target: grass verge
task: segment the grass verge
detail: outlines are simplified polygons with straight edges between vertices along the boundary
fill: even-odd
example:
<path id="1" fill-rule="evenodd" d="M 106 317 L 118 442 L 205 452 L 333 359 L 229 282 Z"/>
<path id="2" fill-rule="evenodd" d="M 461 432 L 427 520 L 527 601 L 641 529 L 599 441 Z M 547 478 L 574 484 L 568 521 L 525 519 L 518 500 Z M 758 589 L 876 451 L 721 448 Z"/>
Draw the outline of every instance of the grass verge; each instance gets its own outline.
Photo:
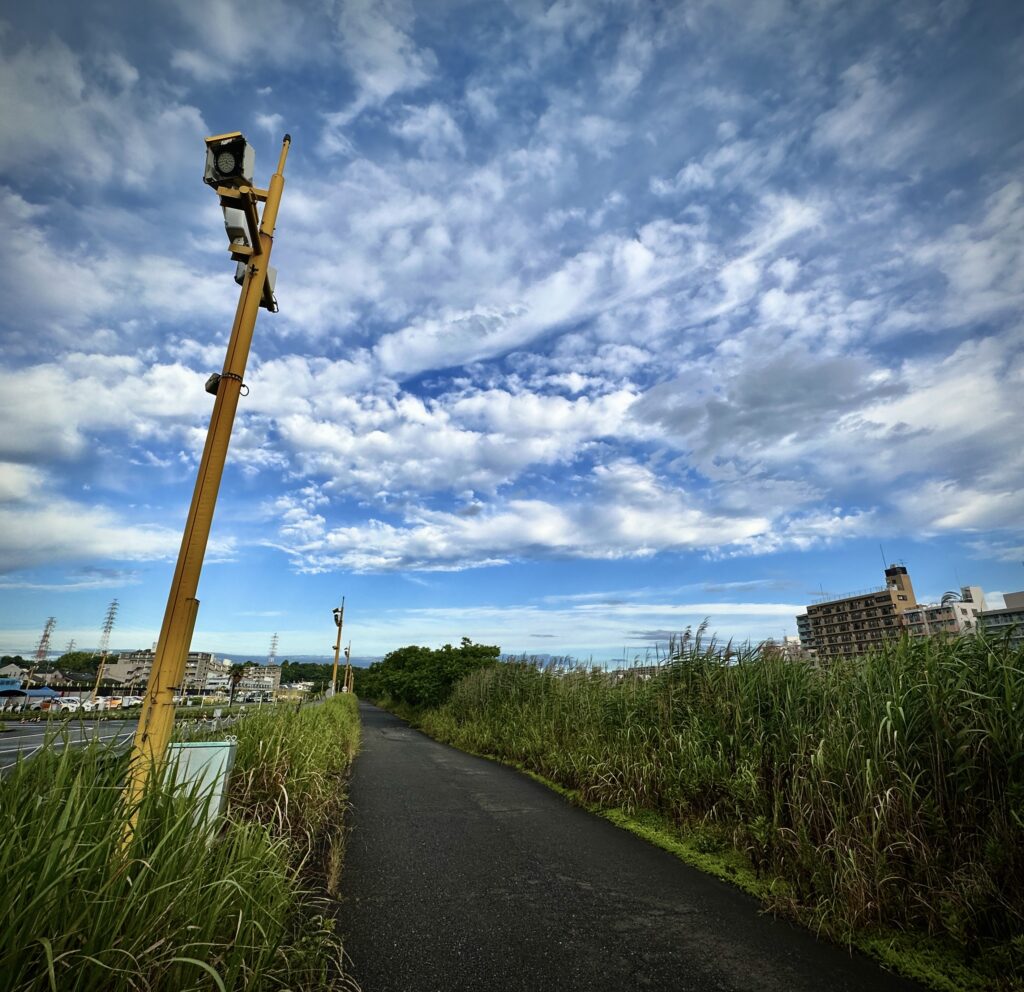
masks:
<path id="1" fill-rule="evenodd" d="M 0 785 L 0 871 L 5 879 L 6 923 L 0 934 L 0 971 L 6 989 L 28 992 L 50 990 L 184 992 L 188 990 L 310 990 L 343 986 L 340 945 L 329 920 L 317 912 L 320 860 L 344 806 L 344 776 L 358 743 L 358 717 L 353 700 L 342 697 L 325 705 L 258 716 L 238 726 L 239 741 L 228 812 L 213 835 L 196 827 L 196 798 L 182 789 L 158 783 L 144 798 L 132 845 L 122 853 L 119 841 L 126 818 L 121 789 L 128 760 L 100 744 L 46 751 L 15 767 Z"/>

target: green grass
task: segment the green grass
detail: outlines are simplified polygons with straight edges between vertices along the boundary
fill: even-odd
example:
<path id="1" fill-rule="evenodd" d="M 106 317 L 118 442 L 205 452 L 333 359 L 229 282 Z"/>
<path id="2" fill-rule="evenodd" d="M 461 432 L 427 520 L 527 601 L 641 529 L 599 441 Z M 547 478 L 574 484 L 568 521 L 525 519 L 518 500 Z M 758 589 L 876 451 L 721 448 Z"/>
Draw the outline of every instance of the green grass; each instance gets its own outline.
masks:
<path id="1" fill-rule="evenodd" d="M 0 784 L 0 873 L 4 879 L 5 925 L 0 934 L 0 972 L 5 990 L 153 990 L 313 990 L 341 984 L 341 948 L 329 922 L 318 916 L 310 879 L 324 871 L 318 861 L 343 802 L 343 777 L 359 740 L 355 703 L 343 697 L 329 704 L 257 717 L 238 726 L 239 744 L 229 812 L 212 836 L 195 826 L 195 797 L 169 786 L 153 787 L 143 801 L 137 830 L 127 853 L 118 846 L 126 816 L 121 795 L 127 760 L 101 745 L 47 751 L 17 766 Z"/>
<path id="2" fill-rule="evenodd" d="M 707 870 L 755 892 L 772 910 L 798 919 L 841 942 L 853 943 L 937 988 L 1014 989 L 1024 988 L 1024 664 L 1004 643 L 967 638 L 956 641 L 906 641 L 890 645 L 876 655 L 819 669 L 749 651 L 725 665 L 717 648 L 687 639 L 674 647 L 671 659 L 650 679 L 508 664 L 474 674 L 459 684 L 446 706 L 420 716 L 423 729 L 460 747 L 515 763 L 570 791 L 579 800 Z"/>

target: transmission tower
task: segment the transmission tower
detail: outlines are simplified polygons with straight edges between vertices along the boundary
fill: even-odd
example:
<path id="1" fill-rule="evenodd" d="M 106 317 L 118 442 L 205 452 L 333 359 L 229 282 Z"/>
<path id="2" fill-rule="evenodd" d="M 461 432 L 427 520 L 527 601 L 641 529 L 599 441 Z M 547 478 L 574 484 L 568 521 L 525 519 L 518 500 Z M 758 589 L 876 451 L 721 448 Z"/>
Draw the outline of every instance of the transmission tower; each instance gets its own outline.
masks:
<path id="1" fill-rule="evenodd" d="M 51 636 L 56 624 L 56 618 L 51 616 L 46 621 L 44 628 L 36 649 L 33 663 L 30 667 L 26 680 L 26 688 L 31 687 L 32 679 L 36 668 L 41 664 L 45 662 L 48 654 Z"/>
<path id="2" fill-rule="evenodd" d="M 76 639 L 72 638 L 68 640 L 65 649 L 65 654 L 70 654 L 74 650 L 76 643 Z"/>
<path id="3" fill-rule="evenodd" d="M 35 661 L 36 665 L 45 662 L 49 651 L 51 635 L 56 625 L 56 618 L 51 616 L 47 620 L 44 629 L 37 646 L 35 656 Z"/>
<path id="4" fill-rule="evenodd" d="M 95 702 L 104 671 L 109 648 L 111 633 L 115 624 L 119 606 L 119 601 L 115 598 L 109 605 L 105 615 L 101 631 L 101 637 L 99 646 L 100 660 L 97 667 L 97 676 L 92 697 Z"/>
<path id="5" fill-rule="evenodd" d="M 278 644 L 279 642 L 278 634 L 275 632 L 272 636 L 270 644 L 270 648 L 267 660 L 267 665 L 272 665 L 276 664 Z"/>

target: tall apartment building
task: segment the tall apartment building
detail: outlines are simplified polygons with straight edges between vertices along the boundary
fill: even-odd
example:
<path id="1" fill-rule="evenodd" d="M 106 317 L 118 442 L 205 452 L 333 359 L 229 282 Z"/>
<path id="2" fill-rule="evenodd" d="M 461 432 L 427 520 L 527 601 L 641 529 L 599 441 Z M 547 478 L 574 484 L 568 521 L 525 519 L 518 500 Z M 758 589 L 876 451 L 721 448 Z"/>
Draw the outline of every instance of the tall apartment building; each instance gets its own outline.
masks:
<path id="1" fill-rule="evenodd" d="M 986 633 L 998 635 L 1010 629 L 1010 646 L 1018 649 L 1024 642 L 1024 591 L 1004 594 L 1005 608 L 998 610 L 986 610 L 979 615 L 978 621 L 979 625 Z"/>
<path id="2" fill-rule="evenodd" d="M 226 669 L 230 667 L 228 663 L 218 659 L 212 653 L 193 651 L 188 654 L 181 690 L 186 691 L 205 691 L 208 687 L 206 682 L 220 683 L 222 674 L 226 679 Z M 125 684 L 143 688 L 148 681 L 155 658 L 155 651 L 151 649 L 144 649 L 130 652 L 122 652 L 117 662 L 106 667 L 108 676 Z"/>
<path id="3" fill-rule="evenodd" d="M 266 665 L 251 663 L 245 666 L 242 679 L 237 686 L 240 691 L 274 693 L 280 688 L 281 672 L 281 665 Z"/>
<path id="4" fill-rule="evenodd" d="M 808 607 L 804 627 L 808 628 L 813 647 L 819 657 L 832 657 L 858 655 L 881 646 L 884 640 L 897 637 L 901 634 L 903 613 L 917 605 L 911 579 L 905 566 L 893 565 L 885 569 L 886 585 L 856 595 L 818 602 Z M 798 617 L 798 629 L 802 620 Z"/>
<path id="5" fill-rule="evenodd" d="M 799 639 L 801 648 L 806 652 L 813 655 L 817 652 L 809 616 L 805 613 L 797 616 L 796 621 Z"/>
<path id="6" fill-rule="evenodd" d="M 923 637 L 942 635 L 954 636 L 965 633 L 973 633 L 977 627 L 979 615 L 986 609 L 983 590 L 977 586 L 961 587 L 960 594 L 946 593 L 940 604 L 920 605 L 904 612 L 903 619 L 905 627 L 910 636 Z"/>

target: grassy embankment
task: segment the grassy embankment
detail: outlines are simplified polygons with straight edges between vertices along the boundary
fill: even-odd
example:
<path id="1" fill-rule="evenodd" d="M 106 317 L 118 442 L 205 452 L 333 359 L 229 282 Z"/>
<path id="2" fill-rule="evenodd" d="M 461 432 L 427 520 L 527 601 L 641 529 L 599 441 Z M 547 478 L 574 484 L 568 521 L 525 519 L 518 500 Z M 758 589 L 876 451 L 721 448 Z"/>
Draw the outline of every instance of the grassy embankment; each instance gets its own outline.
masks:
<path id="1" fill-rule="evenodd" d="M 731 666 L 721 663 L 715 651 L 686 640 L 651 679 L 541 669 L 530 663 L 497 665 L 464 678 L 445 705 L 420 716 L 424 730 L 459 747 L 504 760 L 536 774 L 623 826 L 760 896 L 772 910 L 794 917 L 942 990 L 1024 988 L 1024 656 L 999 643 L 967 638 L 955 641 L 912 641 L 890 645 L 876 655 L 820 669 L 750 653 Z"/>
<path id="2" fill-rule="evenodd" d="M 100 745 L 46 752 L 14 769 L 0 784 L 0 873 L 4 879 L 5 925 L 0 935 L 0 973 L 3 989 L 180 992 L 187 990 L 314 990 L 341 982 L 341 948 L 329 922 L 317 914 L 316 893 L 336 872 L 341 843 L 344 779 L 358 743 L 358 718 L 353 699 L 341 697 L 324 705 L 263 711 L 237 724 L 238 747 L 227 815 L 212 836 L 195 826 L 195 800 L 180 789 L 154 788 L 142 804 L 139 830 L 125 856 L 118 848 L 126 813 L 121 800 L 126 760 Z"/>

